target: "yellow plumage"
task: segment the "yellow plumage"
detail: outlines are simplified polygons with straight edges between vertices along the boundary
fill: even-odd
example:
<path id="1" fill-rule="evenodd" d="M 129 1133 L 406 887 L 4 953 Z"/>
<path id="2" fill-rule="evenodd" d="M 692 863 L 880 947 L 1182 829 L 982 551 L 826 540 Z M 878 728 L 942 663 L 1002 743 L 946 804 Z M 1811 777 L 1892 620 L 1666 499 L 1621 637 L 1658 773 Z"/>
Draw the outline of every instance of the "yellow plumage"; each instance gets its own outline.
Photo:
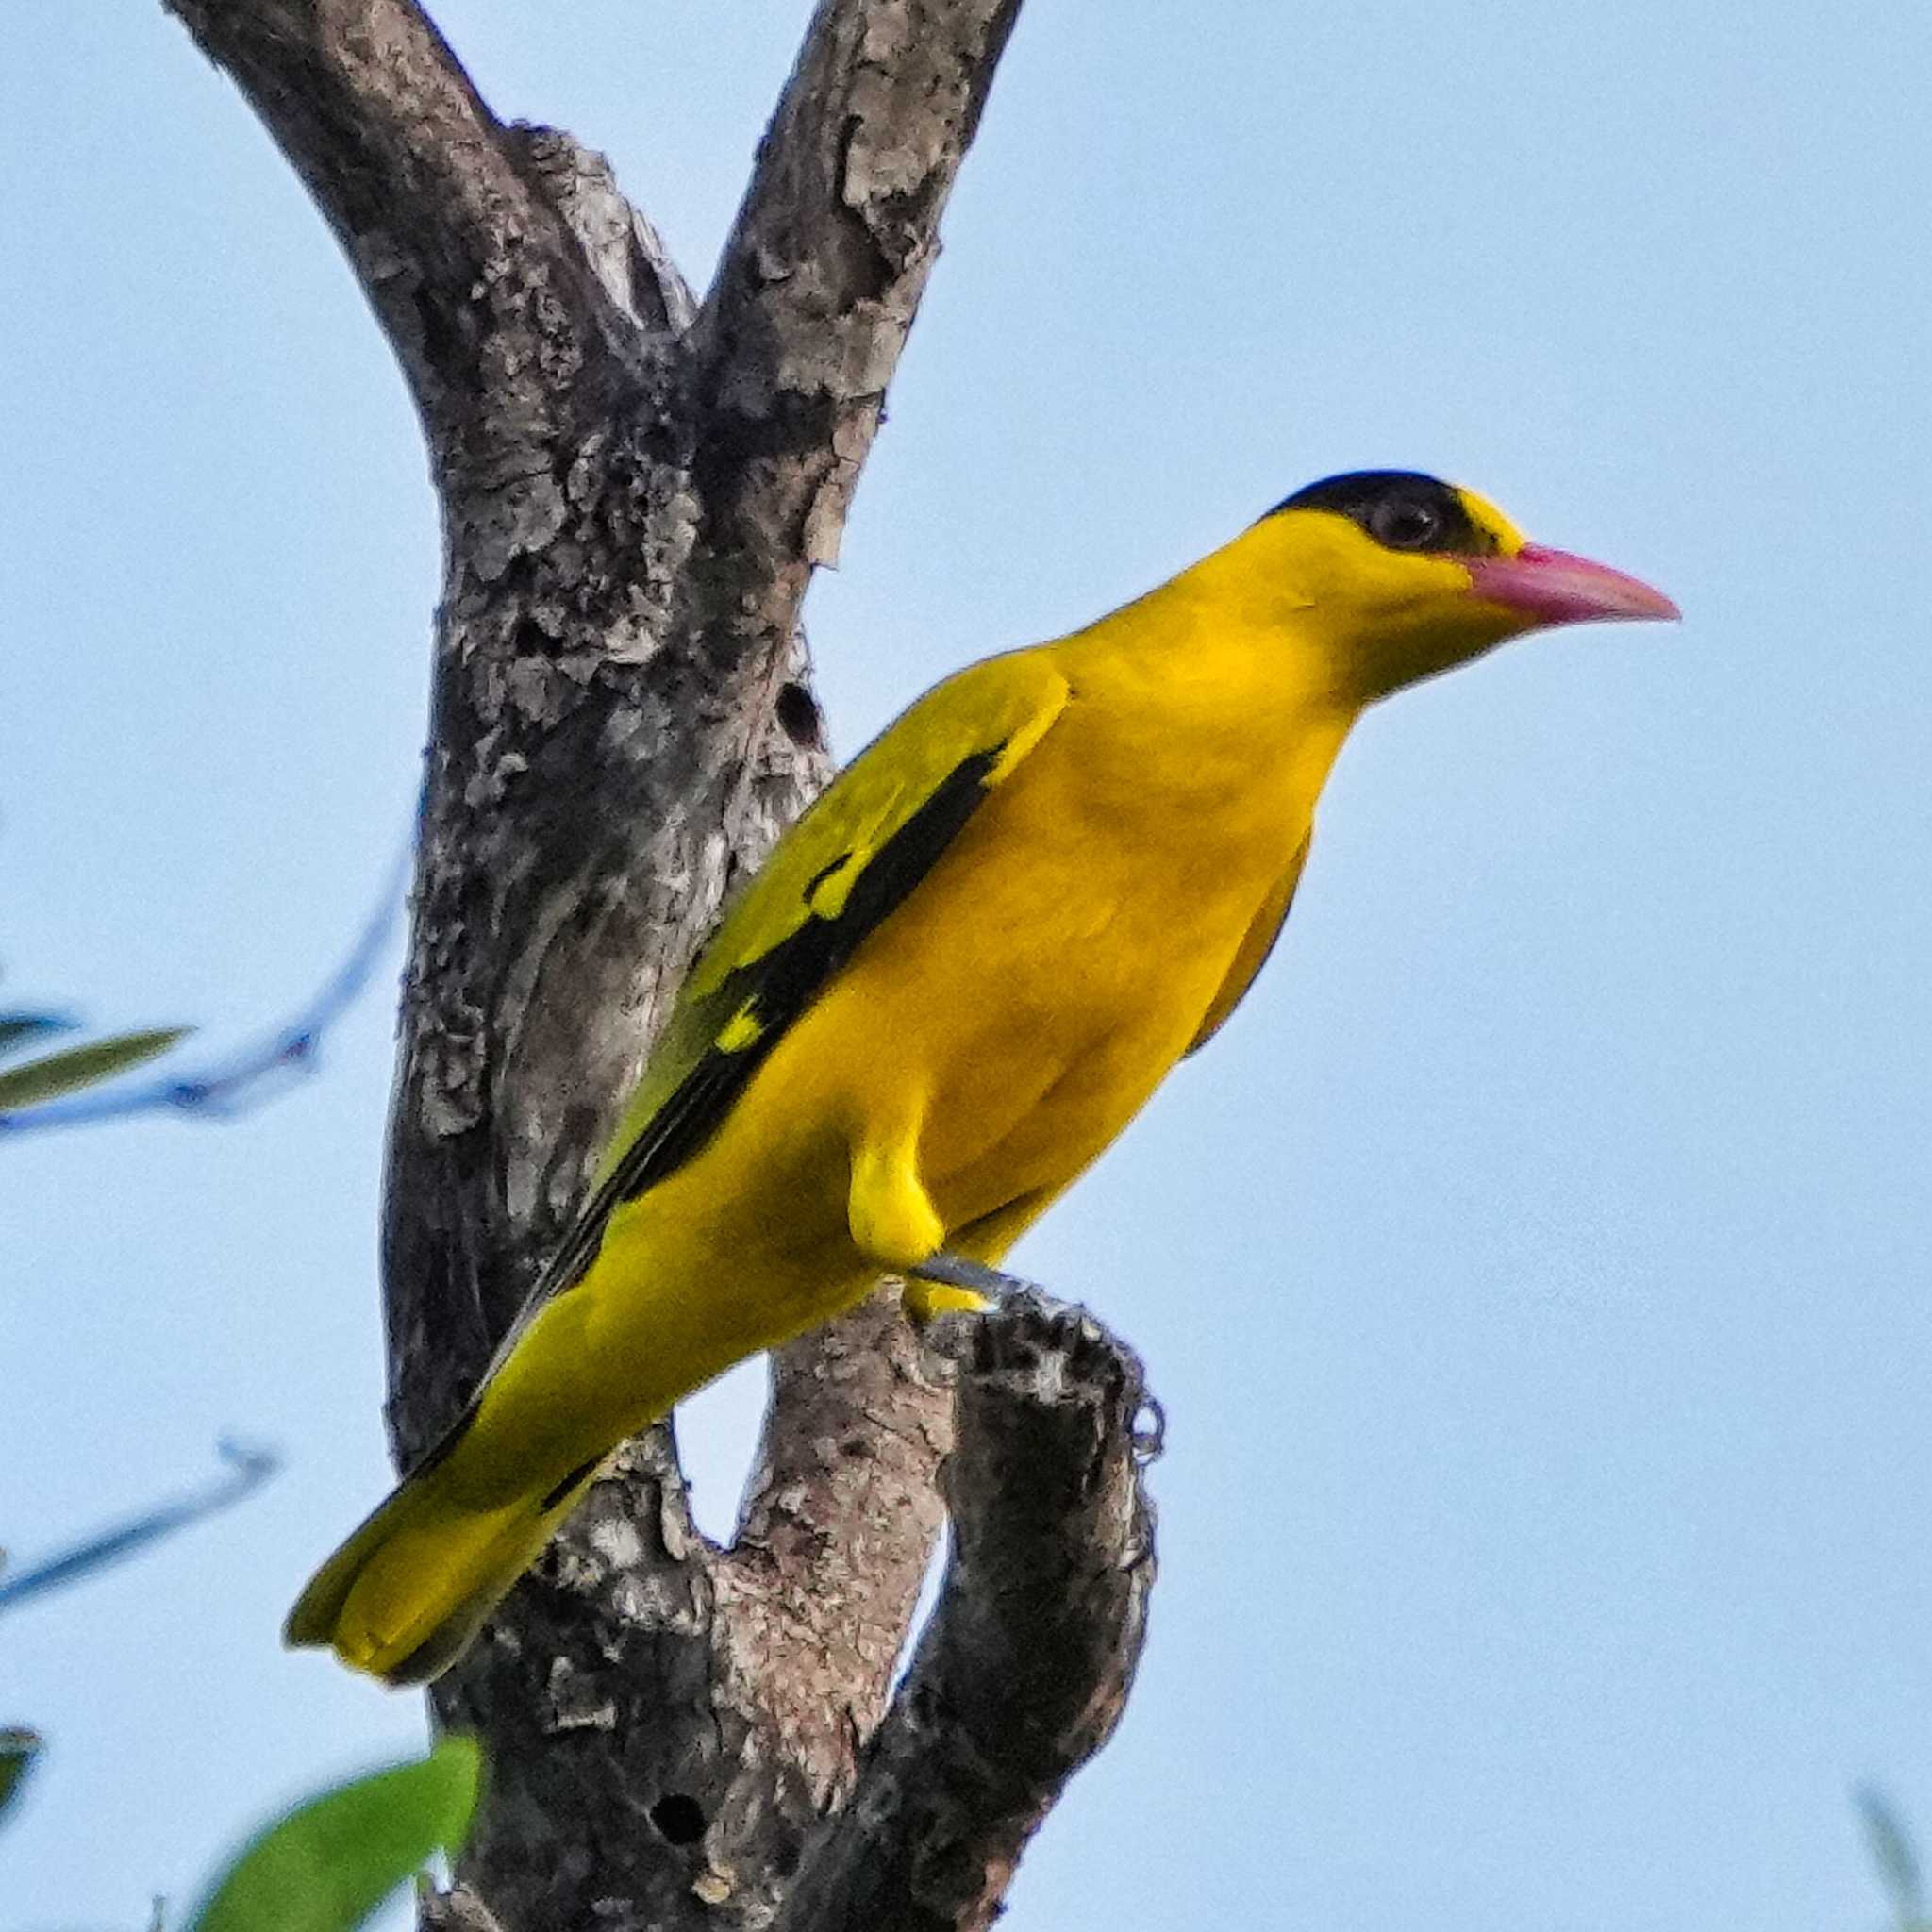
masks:
<path id="1" fill-rule="evenodd" d="M 289 1619 L 289 1641 L 331 1644 L 347 1663 L 399 1682 L 431 1676 L 461 1650 L 618 1443 L 733 1363 L 841 1313 L 889 1273 L 914 1270 L 942 1252 L 991 1265 L 1122 1129 L 1180 1057 L 1218 1028 L 1263 961 L 1301 875 L 1320 790 L 1353 722 L 1369 702 L 1539 623 L 1669 613 L 1661 598 L 1599 567 L 1532 549 L 1479 498 L 1405 473 L 1374 473 L 1315 486 L 1197 566 L 1082 632 L 974 665 L 934 689 L 882 735 L 781 841 L 700 957 L 611 1144 L 590 1202 L 468 1409 L 443 1442 L 318 1573 Z M 962 1290 L 912 1283 L 916 1311 L 974 1303 Z"/>

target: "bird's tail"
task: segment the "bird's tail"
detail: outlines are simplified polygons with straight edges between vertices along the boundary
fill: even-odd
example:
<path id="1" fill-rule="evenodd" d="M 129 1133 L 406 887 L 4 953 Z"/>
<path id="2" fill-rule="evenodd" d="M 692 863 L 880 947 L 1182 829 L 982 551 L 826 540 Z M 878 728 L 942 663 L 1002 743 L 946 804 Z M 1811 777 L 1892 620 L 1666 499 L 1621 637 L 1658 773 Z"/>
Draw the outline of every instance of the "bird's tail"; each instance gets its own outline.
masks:
<path id="1" fill-rule="evenodd" d="M 455 1660 L 578 1500 L 598 1468 L 589 1464 L 549 1491 L 478 1508 L 458 1499 L 452 1458 L 438 1458 L 403 1481 L 311 1578 L 285 1623 L 284 1641 L 291 1646 L 329 1646 L 348 1665 L 398 1685 L 427 1682 Z"/>

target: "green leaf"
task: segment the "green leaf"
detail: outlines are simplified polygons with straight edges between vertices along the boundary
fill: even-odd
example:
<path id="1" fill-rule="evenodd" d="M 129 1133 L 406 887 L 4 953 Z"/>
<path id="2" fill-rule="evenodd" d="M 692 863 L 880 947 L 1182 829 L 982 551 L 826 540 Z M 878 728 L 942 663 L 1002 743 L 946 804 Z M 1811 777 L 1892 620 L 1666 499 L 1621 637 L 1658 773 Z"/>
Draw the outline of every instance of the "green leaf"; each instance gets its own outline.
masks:
<path id="1" fill-rule="evenodd" d="M 0 1113 L 18 1110 L 108 1079 L 167 1051 L 192 1029 L 165 1028 L 129 1032 L 41 1058 L 0 1074 Z"/>
<path id="2" fill-rule="evenodd" d="M 244 1848 L 191 1923 L 190 1932 L 352 1932 L 439 1850 L 454 1856 L 463 1842 L 480 1789 L 482 1756 L 474 1739 L 458 1735 L 442 1740 L 427 1757 L 379 1772 L 325 1791 L 265 1828 Z"/>
<path id="3" fill-rule="evenodd" d="M 5 1054 L 22 1043 L 53 1032 L 71 1030 L 76 1024 L 74 1020 L 58 1014 L 15 1011 L 0 1014 L 0 1054 Z"/>
<path id="4" fill-rule="evenodd" d="M 0 1820 L 4 1818 L 17 1798 L 27 1774 L 41 1750 L 42 1741 L 37 1733 L 25 1726 L 0 1727 Z"/>

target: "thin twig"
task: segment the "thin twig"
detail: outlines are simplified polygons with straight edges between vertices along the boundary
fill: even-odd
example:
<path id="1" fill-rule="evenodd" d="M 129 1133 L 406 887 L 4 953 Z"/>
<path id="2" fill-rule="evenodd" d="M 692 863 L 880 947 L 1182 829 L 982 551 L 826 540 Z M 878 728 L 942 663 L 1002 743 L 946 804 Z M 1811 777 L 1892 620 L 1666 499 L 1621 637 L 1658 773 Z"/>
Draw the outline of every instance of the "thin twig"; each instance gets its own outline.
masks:
<path id="1" fill-rule="evenodd" d="M 199 1119 L 228 1119 L 274 1097 L 315 1067 L 324 1036 L 364 989 L 397 923 L 410 854 L 406 847 L 389 870 L 379 898 L 348 953 L 308 1003 L 287 1024 L 256 1042 L 191 1074 L 162 1075 L 0 1114 L 0 1138 L 34 1130 L 95 1124 L 152 1111 L 169 1111 Z"/>
<path id="2" fill-rule="evenodd" d="M 0 1613 L 19 1607 L 22 1603 L 128 1557 L 153 1541 L 238 1503 L 279 1470 L 281 1457 L 273 1451 L 222 1439 L 216 1451 L 227 1469 L 216 1479 L 99 1533 L 0 1583 Z"/>

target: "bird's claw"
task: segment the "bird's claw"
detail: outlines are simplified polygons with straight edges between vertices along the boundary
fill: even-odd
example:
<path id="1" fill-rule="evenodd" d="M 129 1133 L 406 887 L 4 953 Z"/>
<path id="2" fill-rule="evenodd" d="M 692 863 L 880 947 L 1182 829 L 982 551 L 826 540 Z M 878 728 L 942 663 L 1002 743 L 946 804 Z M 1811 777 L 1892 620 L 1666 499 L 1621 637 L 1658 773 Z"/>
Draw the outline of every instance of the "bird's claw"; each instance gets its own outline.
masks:
<path id="1" fill-rule="evenodd" d="M 1044 1297 L 1045 1291 L 1034 1283 L 988 1265 L 941 1250 L 906 1272 L 915 1279 L 977 1295 L 997 1305 L 1025 1293 Z"/>

